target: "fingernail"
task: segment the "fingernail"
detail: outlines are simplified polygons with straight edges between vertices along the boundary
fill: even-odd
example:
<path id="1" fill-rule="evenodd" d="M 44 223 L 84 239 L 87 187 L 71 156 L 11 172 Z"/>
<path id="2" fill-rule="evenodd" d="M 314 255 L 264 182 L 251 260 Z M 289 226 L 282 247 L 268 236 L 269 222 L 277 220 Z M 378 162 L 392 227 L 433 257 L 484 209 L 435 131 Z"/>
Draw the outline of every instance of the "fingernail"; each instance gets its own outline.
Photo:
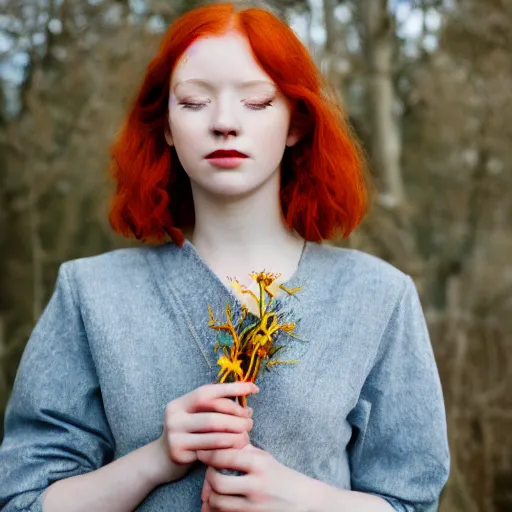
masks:
<path id="1" fill-rule="evenodd" d="M 253 409 L 251 408 L 248 409 L 249 413 L 249 416 L 252 417 L 253 413 Z"/>

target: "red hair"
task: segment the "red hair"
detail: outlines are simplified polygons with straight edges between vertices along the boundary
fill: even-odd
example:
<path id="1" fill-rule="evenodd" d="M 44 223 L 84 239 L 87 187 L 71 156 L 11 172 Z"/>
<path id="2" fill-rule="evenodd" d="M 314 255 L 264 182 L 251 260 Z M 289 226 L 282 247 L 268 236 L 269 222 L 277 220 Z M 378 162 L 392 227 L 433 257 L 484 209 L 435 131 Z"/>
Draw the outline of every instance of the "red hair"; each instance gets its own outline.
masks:
<path id="1" fill-rule="evenodd" d="M 303 134 L 299 142 L 285 150 L 281 167 L 281 208 L 287 224 L 305 239 L 315 241 L 333 238 L 339 231 L 346 238 L 361 222 L 367 210 L 369 197 L 363 154 L 347 123 L 341 105 L 326 94 L 322 77 L 308 51 L 289 27 L 270 12 L 259 8 L 238 9 L 230 2 L 195 8 L 177 19 L 165 34 L 157 55 L 150 63 L 142 84 L 122 130 L 112 147 L 112 175 L 116 182 L 116 190 L 112 201 L 109 218 L 112 227 L 119 234 L 145 241 L 163 241 L 166 234 L 181 246 L 184 240 L 182 229 L 194 225 L 194 209 L 190 182 L 174 151 L 167 143 L 164 134 L 168 119 L 168 100 L 171 74 L 180 57 L 195 40 L 207 36 L 220 36 L 233 29 L 247 38 L 256 60 L 286 96 L 297 103 L 291 121 Z"/>

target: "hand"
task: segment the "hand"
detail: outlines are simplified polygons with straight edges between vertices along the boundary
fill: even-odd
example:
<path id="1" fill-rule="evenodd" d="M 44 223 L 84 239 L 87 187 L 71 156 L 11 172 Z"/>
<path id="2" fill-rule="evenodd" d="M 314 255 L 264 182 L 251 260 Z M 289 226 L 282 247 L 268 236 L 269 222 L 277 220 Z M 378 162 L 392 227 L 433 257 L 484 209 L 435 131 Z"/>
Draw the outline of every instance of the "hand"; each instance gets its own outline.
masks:
<path id="1" fill-rule="evenodd" d="M 230 449 L 207 451 L 198 451 L 198 459 L 209 466 L 206 472 L 205 481 L 201 497 L 204 502 L 200 512 L 296 512 L 309 509 L 307 502 L 316 491 L 313 487 L 317 481 L 285 466 L 280 463 L 270 454 L 249 444 L 241 449 Z M 239 476 L 226 475 L 219 472 L 218 469 L 233 469 L 245 472 L 245 475 Z"/>
<path id="2" fill-rule="evenodd" d="M 254 422 L 251 418 L 252 410 L 243 407 L 227 397 L 243 396 L 258 392 L 259 388 L 255 384 L 247 382 L 235 382 L 237 383 L 213 384 L 205 385 L 167 404 L 165 411 L 164 426 L 163 434 L 157 442 L 164 448 L 168 464 L 164 464 L 159 473 L 159 483 L 165 483 L 179 479 L 187 473 L 194 462 L 198 459 L 197 450 L 212 450 L 226 448 L 242 448 L 249 443 L 248 433 L 252 428 Z"/>

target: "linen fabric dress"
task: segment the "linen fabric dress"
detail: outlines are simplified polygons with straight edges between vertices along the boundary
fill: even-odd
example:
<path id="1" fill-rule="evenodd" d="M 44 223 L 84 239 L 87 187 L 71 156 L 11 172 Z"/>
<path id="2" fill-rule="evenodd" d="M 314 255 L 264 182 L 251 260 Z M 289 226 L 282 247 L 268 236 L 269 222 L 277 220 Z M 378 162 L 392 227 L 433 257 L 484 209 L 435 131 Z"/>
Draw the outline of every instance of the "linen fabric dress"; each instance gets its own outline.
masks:
<path id="1" fill-rule="evenodd" d="M 95 470 L 158 438 L 162 433 L 165 406 L 172 400 L 216 379 L 215 332 L 208 327 L 208 303 L 217 317 L 222 319 L 227 302 L 237 306 L 237 298 L 204 262 L 188 239 L 183 247 L 172 244 L 118 250 L 61 264 L 53 296 L 33 331 L 24 352 L 6 412 L 4 441 L 0 447 L 0 508 L 5 512 L 41 512 L 43 491 L 54 481 Z M 286 283 L 287 287 L 303 286 L 298 294 L 283 297 L 283 308 L 299 321 L 297 332 L 301 340 L 290 339 L 280 359 L 300 359 L 296 364 L 275 366 L 258 381 L 260 392 L 247 401 L 254 410 L 251 443 L 271 453 L 282 464 L 338 488 L 357 490 L 382 496 L 398 511 L 434 511 L 448 476 L 449 462 L 445 412 L 441 386 L 418 294 L 410 277 L 382 260 L 360 252 L 307 241 L 296 273 Z M 136 509 L 143 512 L 199 512 L 205 466 L 197 462 L 185 478 L 155 488 Z"/>

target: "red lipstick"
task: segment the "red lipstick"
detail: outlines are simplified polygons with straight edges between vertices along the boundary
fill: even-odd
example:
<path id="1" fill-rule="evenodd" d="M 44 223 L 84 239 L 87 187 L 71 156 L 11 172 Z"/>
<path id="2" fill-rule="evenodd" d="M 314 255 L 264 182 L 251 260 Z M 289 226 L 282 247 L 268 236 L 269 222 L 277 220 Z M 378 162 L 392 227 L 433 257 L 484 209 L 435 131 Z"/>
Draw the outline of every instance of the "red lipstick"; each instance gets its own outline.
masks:
<path id="1" fill-rule="evenodd" d="M 230 149 L 224 150 L 217 150 L 209 154 L 205 157 L 213 166 L 223 168 L 230 169 L 235 168 L 240 166 L 247 157 L 247 155 L 243 153 L 236 150 Z"/>

